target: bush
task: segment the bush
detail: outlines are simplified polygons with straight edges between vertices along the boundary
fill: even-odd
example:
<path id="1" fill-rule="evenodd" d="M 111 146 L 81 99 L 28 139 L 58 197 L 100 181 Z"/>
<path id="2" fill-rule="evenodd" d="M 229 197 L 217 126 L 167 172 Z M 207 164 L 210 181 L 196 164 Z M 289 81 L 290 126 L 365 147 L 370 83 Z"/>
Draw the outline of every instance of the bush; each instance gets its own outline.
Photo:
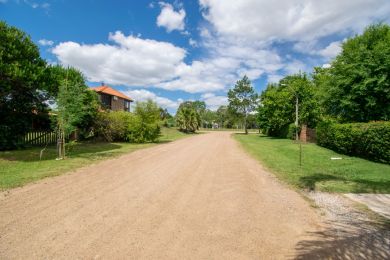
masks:
<path id="1" fill-rule="evenodd" d="M 134 116 L 133 119 L 132 123 L 129 125 L 127 135 L 127 141 L 137 143 L 151 142 L 155 142 L 158 138 L 160 134 L 160 127 L 158 123 L 159 122 L 155 122 L 149 123 L 143 122 L 140 116 Z"/>
<path id="2" fill-rule="evenodd" d="M 135 108 L 134 117 L 131 123 L 128 128 L 127 140 L 131 142 L 141 143 L 146 142 L 155 142 L 158 138 L 160 134 L 160 125 L 159 127 L 160 119 L 160 110 L 156 103 L 150 100 L 144 102 L 138 102 Z"/>
<path id="3" fill-rule="evenodd" d="M 160 125 L 159 108 L 155 103 L 151 101 L 141 102 L 137 103 L 134 114 L 128 112 L 122 111 L 100 112 L 95 123 L 95 135 L 102 137 L 108 142 L 117 141 L 123 141 L 139 143 L 150 142 L 155 142 L 158 138 L 160 134 Z"/>
<path id="4" fill-rule="evenodd" d="M 384 163 L 390 163 L 390 122 L 353 123 L 347 124 L 338 124 L 331 121 L 325 121 L 318 124 L 317 129 L 317 143 L 322 146 L 344 154 L 356 156 Z"/>
<path id="5" fill-rule="evenodd" d="M 132 123 L 134 115 L 128 112 L 122 111 L 113 111 L 111 112 L 100 112 L 97 117 L 95 123 L 95 135 L 98 136 L 103 137 L 106 141 L 110 142 L 115 141 L 126 141 L 128 133 L 129 125 Z"/>

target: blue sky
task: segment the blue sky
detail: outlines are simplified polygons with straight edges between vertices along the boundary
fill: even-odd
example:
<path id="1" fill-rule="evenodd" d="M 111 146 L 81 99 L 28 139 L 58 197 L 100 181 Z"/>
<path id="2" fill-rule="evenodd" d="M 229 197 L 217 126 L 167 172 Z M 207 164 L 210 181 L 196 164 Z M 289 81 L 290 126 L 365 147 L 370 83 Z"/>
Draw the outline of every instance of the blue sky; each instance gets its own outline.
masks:
<path id="1" fill-rule="evenodd" d="M 327 66 L 340 51 L 340 44 L 347 38 L 361 32 L 368 25 L 374 22 L 390 23 L 390 0 L 330 0 L 326 1 L 306 0 L 273 1 L 252 0 L 151 1 L 144 0 L 134 1 L 100 1 L 94 0 L 76 1 L 0 0 L 0 16 L 2 20 L 27 32 L 40 48 L 42 56 L 50 62 L 73 66 L 81 70 L 87 78 L 89 86 L 96 86 L 104 82 L 124 92 L 136 100 L 151 98 L 174 113 L 179 103 L 185 100 L 204 100 L 210 109 L 216 109 L 219 105 L 226 104 L 226 93 L 244 74 L 248 75 L 257 91 L 263 90 L 268 82 L 276 82 L 283 76 L 300 71 L 312 72 L 313 66 Z"/>

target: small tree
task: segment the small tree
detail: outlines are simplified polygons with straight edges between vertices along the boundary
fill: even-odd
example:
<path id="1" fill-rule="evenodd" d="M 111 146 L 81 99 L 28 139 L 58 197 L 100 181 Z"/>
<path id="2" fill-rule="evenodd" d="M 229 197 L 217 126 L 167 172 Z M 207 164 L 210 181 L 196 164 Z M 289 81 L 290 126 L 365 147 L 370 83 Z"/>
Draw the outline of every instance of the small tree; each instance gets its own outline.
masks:
<path id="1" fill-rule="evenodd" d="M 188 132 L 195 132 L 199 127 L 201 123 L 200 115 L 198 113 L 193 105 L 193 102 L 189 101 L 181 103 L 177 111 L 176 117 L 176 121 L 177 125 L 181 131 Z"/>
<path id="2" fill-rule="evenodd" d="M 255 92 L 248 77 L 244 76 L 241 80 L 238 80 L 234 88 L 229 90 L 228 93 L 229 109 L 238 115 L 243 119 L 244 123 L 245 134 L 248 134 L 247 125 L 247 119 L 249 113 L 255 110 L 257 104 L 258 96 Z"/>
<path id="3" fill-rule="evenodd" d="M 61 66 L 57 66 L 52 69 L 56 71 L 55 76 L 59 85 L 56 101 L 58 111 L 57 124 L 60 138 L 58 152 L 59 150 L 59 158 L 65 159 L 65 137 L 68 136 L 79 127 L 91 127 L 96 116 L 98 107 L 98 100 L 96 94 L 91 92 L 86 86 L 84 78 L 81 72 L 73 68 L 62 68 Z"/>
<path id="4" fill-rule="evenodd" d="M 161 113 L 160 109 L 156 103 L 151 100 L 149 100 L 145 102 L 137 102 L 135 109 L 133 120 L 130 124 L 128 130 L 129 132 L 127 137 L 130 142 L 142 143 L 151 141 L 152 142 L 156 141 L 160 134 L 160 119 Z"/>

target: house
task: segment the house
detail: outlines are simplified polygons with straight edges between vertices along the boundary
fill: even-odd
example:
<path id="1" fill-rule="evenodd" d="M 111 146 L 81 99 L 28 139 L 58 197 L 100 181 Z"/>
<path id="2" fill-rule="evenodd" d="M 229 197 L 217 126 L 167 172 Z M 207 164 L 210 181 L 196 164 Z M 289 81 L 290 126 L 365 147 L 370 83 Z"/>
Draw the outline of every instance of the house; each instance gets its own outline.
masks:
<path id="1" fill-rule="evenodd" d="M 122 110 L 130 112 L 130 103 L 134 101 L 129 97 L 118 91 L 108 86 L 103 84 L 100 86 L 96 87 L 92 87 L 91 89 L 98 93 L 100 102 L 101 102 L 103 108 L 110 109 L 108 110 L 118 111 Z"/>

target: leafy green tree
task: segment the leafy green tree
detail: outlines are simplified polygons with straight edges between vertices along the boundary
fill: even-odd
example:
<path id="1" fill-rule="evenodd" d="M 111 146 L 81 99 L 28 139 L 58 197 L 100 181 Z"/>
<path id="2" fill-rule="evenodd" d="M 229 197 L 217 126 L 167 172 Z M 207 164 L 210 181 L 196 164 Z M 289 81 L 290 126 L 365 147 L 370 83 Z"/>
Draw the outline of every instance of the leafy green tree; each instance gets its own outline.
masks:
<path id="1" fill-rule="evenodd" d="M 244 76 L 241 80 L 237 81 L 237 82 L 234 88 L 229 90 L 228 93 L 229 109 L 240 116 L 243 119 L 244 123 L 245 134 L 248 134 L 247 125 L 247 119 L 250 112 L 254 111 L 257 105 L 258 96 L 255 92 L 248 77 Z"/>
<path id="2" fill-rule="evenodd" d="M 180 130 L 186 132 L 194 132 L 198 129 L 201 124 L 201 119 L 199 114 L 191 101 L 187 101 L 180 104 L 176 114 L 176 123 Z"/>
<path id="3" fill-rule="evenodd" d="M 363 34 L 349 39 L 342 46 L 342 51 L 331 64 L 330 73 L 330 80 L 328 83 L 328 90 L 327 111 L 332 115 L 339 118 L 343 121 L 358 122 L 366 122 L 372 120 L 390 120 L 390 114 L 390 38 L 390 26 L 385 24 L 377 24 L 367 27 Z"/>
<path id="4" fill-rule="evenodd" d="M 0 21 L 0 119 L 0 150 L 16 148 L 19 145 L 18 140 L 28 132 L 32 127 L 34 118 L 43 114 L 47 114 L 47 106 L 45 102 L 48 98 L 48 85 L 45 77 L 46 69 L 46 62 L 40 58 L 39 49 L 32 41 L 29 36 L 22 31 L 14 27 L 8 25 L 4 22 Z"/>
<path id="5" fill-rule="evenodd" d="M 213 123 L 217 121 L 217 117 L 216 112 L 209 109 L 206 109 L 201 116 L 202 120 L 202 126 L 205 128 L 211 128 Z"/>
<path id="6" fill-rule="evenodd" d="M 266 133 L 272 136 L 277 136 L 286 137 L 288 130 L 288 126 L 296 120 L 296 104 L 298 104 L 298 126 L 305 124 L 311 127 L 315 127 L 319 119 L 320 115 L 319 103 L 317 99 L 315 87 L 310 80 L 305 74 L 299 73 L 300 74 L 290 75 L 284 78 L 277 84 L 269 84 L 266 90 L 261 93 L 260 100 L 260 105 L 258 111 L 259 127 Z"/>
<path id="7" fill-rule="evenodd" d="M 59 148 L 59 158 L 65 158 L 65 137 L 70 135 L 70 134 L 78 129 L 84 131 L 90 131 L 93 126 L 93 122 L 97 115 L 99 104 L 97 94 L 92 92 L 85 84 L 84 78 L 81 72 L 73 68 L 64 68 L 60 66 L 51 67 L 55 81 L 58 85 L 58 93 L 56 97 L 57 113 L 57 128 L 62 140 L 61 145 Z"/>
<path id="8" fill-rule="evenodd" d="M 147 142 L 153 142 L 157 140 L 160 134 L 160 109 L 156 103 L 151 100 L 144 102 L 137 102 L 134 113 L 133 121 L 130 123 L 127 137 L 130 142 L 142 143 Z"/>

